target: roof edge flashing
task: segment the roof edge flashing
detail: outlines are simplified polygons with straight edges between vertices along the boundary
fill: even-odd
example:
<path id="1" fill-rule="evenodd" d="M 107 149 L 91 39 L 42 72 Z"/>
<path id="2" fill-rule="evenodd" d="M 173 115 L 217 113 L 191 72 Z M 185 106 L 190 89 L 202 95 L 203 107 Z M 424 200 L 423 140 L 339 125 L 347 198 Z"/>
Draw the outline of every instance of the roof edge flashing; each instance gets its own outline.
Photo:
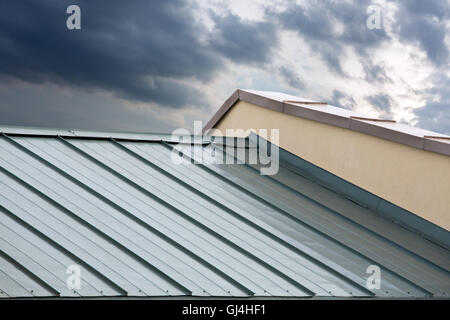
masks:
<path id="1" fill-rule="evenodd" d="M 449 137 L 439 133 L 435 138 L 425 134 L 421 136 L 400 130 L 400 127 L 394 128 L 383 127 L 377 124 L 386 123 L 396 125 L 396 121 L 388 119 L 377 119 L 372 117 L 354 116 L 350 115 L 346 116 L 329 112 L 319 109 L 330 105 L 322 102 L 306 101 L 303 106 L 298 102 L 293 103 L 294 100 L 283 99 L 279 101 L 270 97 L 241 89 L 237 89 L 224 103 L 208 122 L 204 127 L 202 132 L 205 134 L 210 130 L 219 124 L 222 119 L 227 113 L 237 102 L 242 101 L 256 105 L 260 107 L 289 115 L 319 122 L 343 128 L 402 144 L 423 150 L 450 156 L 450 143 L 447 141 Z M 317 105 L 318 109 L 311 108 Z"/>
<path id="2" fill-rule="evenodd" d="M 161 134 L 121 132 L 83 131 L 84 130 L 63 129 L 41 128 L 9 127 L 0 126 L 0 134 L 4 134 L 8 136 L 23 137 L 60 137 L 68 139 L 104 140 L 109 140 L 114 139 L 120 141 L 151 142 L 159 142 L 163 141 L 169 143 L 196 144 L 206 145 L 211 143 L 211 137 L 203 135 L 183 135 Z"/>

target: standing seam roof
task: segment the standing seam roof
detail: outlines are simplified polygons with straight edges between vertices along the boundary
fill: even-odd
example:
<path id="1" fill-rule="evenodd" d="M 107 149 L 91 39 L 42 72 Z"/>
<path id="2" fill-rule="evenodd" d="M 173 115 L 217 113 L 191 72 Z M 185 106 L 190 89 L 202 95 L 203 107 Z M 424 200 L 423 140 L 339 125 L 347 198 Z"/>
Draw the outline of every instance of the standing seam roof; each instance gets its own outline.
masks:
<path id="1" fill-rule="evenodd" d="M 383 218 L 371 211 L 307 179 L 282 163 L 276 176 L 260 176 L 257 165 L 232 164 L 196 163 L 190 161 L 213 152 L 228 152 L 210 141 L 201 142 L 194 151 L 185 144 L 181 156 L 191 162 L 177 165 L 171 159 L 175 146 L 173 137 L 161 135 L 118 134 L 3 128 L 0 140 L 0 297 L 96 297 L 100 296 L 173 297 L 181 296 L 248 297 L 256 296 L 271 297 L 426 297 L 433 296 L 446 297 L 450 291 L 449 251 Z M 370 264 L 380 266 L 382 280 L 380 289 L 367 289 L 367 268 Z M 69 289 L 67 285 L 67 267 L 76 264 L 81 267 L 81 288 Z"/>

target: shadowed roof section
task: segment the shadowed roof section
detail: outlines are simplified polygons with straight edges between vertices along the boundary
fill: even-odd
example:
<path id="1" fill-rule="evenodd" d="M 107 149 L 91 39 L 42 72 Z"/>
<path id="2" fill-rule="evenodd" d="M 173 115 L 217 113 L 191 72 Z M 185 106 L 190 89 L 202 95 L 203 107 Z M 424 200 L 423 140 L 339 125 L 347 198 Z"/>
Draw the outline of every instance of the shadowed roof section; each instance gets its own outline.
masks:
<path id="1" fill-rule="evenodd" d="M 209 137 L 194 143 L 195 147 L 187 143 L 174 153 L 178 138 L 169 135 L 0 127 L 0 298 L 29 297 L 263 297 L 310 298 L 314 297 L 383 298 L 400 297 L 404 298 L 447 297 L 450 293 L 450 254 L 448 248 L 430 241 L 308 178 L 301 170 L 280 159 L 280 170 L 275 176 L 261 176 L 257 164 L 217 164 L 204 155 L 231 151 Z M 67 287 L 67 267 L 77 264 L 81 269 L 81 286 L 72 290 Z M 381 272 L 381 289 L 368 289 L 366 283 L 368 276 L 367 267 L 377 265 Z M 188 161 L 177 165 L 172 159 L 174 155 Z M 251 148 L 247 143 L 245 152 Z"/>
<path id="2" fill-rule="evenodd" d="M 213 128 L 217 125 L 228 111 L 239 101 L 244 101 L 261 107 L 306 119 L 312 120 L 360 132 L 428 151 L 439 153 L 446 155 L 450 155 L 450 136 L 398 123 L 393 120 L 387 119 L 379 119 L 349 110 L 330 105 L 325 102 L 319 102 L 278 92 L 250 90 L 238 89 L 231 95 L 208 122 L 204 127 L 203 132 Z"/>

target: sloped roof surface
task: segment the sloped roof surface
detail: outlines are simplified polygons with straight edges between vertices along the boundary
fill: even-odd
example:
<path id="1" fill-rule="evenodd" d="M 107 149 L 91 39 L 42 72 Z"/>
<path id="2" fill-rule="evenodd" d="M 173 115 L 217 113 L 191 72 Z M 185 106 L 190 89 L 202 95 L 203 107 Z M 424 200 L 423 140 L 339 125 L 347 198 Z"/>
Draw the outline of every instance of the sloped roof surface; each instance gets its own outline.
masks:
<path id="1" fill-rule="evenodd" d="M 45 130 L 14 128 L 0 128 L 0 277 L 0 297 L 59 297 L 138 296 L 164 297 L 183 296 L 228 297 L 232 296 L 299 297 L 328 296 L 351 297 L 447 297 L 450 293 L 450 254 L 448 249 L 435 244 L 303 177 L 301 173 L 282 165 L 277 176 L 261 176 L 255 166 L 239 164 L 188 163 L 176 164 L 171 160 L 174 145 L 171 136 Z M 366 288 L 367 267 L 375 264 L 381 269 L 381 289 Z M 73 290 L 67 287 L 67 267 L 77 264 L 81 269 L 81 288 Z M 193 153 L 185 151 L 184 158 L 195 157 L 203 150 L 208 154 L 221 148 L 206 141 Z"/>
<path id="2" fill-rule="evenodd" d="M 231 95 L 208 122 L 203 129 L 204 132 L 215 127 L 226 113 L 239 101 L 245 101 L 259 106 L 265 108 L 302 118 L 316 121 L 336 126 L 371 135 L 413 147 L 450 156 L 450 136 L 435 132 L 402 124 L 389 119 L 378 119 L 346 109 L 341 108 L 324 103 L 317 104 L 317 101 L 307 99 L 278 92 L 250 90 L 238 89 Z"/>

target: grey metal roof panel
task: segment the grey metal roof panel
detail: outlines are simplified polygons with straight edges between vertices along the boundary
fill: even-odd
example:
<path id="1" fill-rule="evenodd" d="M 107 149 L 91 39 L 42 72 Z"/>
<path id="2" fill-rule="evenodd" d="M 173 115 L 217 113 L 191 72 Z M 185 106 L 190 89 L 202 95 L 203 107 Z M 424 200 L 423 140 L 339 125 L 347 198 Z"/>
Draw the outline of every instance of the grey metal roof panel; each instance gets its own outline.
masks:
<path id="1" fill-rule="evenodd" d="M 315 190 L 314 195 L 317 200 L 295 189 L 291 189 L 288 182 L 278 183 L 279 178 L 284 179 L 288 176 L 293 180 L 300 180 L 301 178 L 283 170 L 273 177 L 265 177 L 266 181 L 262 185 L 253 179 L 254 175 L 251 169 L 245 166 L 235 166 L 225 165 L 222 169 L 233 173 L 226 175 L 236 181 L 247 190 L 251 190 L 261 199 L 297 218 L 308 226 L 314 228 L 316 232 L 323 233 L 326 238 L 331 237 L 332 242 L 339 242 L 341 247 L 346 247 L 351 250 L 356 250 L 358 254 L 366 254 L 366 258 L 381 264 L 387 267 L 392 266 L 392 270 L 396 270 L 396 263 L 402 266 L 397 270 L 401 275 L 405 272 L 412 272 L 407 278 L 414 274 L 420 274 L 416 283 L 427 277 L 427 272 L 433 272 L 433 268 L 442 271 L 441 276 L 437 282 L 431 279 L 426 280 L 427 285 L 432 282 L 436 285 L 435 292 L 439 292 L 440 281 L 445 280 L 450 264 L 448 251 L 440 247 L 436 247 L 432 250 L 428 247 L 429 252 L 437 253 L 439 263 L 432 263 L 417 253 L 411 261 L 411 252 L 405 248 L 400 246 L 389 237 L 384 237 L 379 234 L 384 226 L 375 232 L 355 221 L 355 216 L 350 219 L 347 215 L 334 210 L 330 201 L 324 201 L 324 194 L 329 190 Z M 405 266 L 410 264 L 419 268 L 426 268 L 419 272 Z M 300 203 L 295 203 L 298 196 L 310 200 Z M 395 234 L 403 235 L 405 230 L 399 230 L 398 225 Z M 407 231 L 406 235 L 413 236 L 416 244 L 418 237 Z M 340 198 L 344 202 L 351 204 L 353 202 Z M 417 259 L 422 260 L 423 264 L 418 263 Z M 406 259 L 400 264 L 399 259 Z M 448 287 L 448 283 L 444 283 L 444 287 Z M 389 226 L 395 225 L 389 222 Z M 431 244 L 425 242 L 425 246 Z M 416 245 L 420 247 L 424 243 Z M 344 257 L 342 252 L 340 257 Z"/>
<path id="2" fill-rule="evenodd" d="M 221 165 L 210 163 L 189 163 L 178 165 L 171 161 L 174 145 L 161 140 L 115 138 L 105 139 L 103 135 L 79 137 L 28 135 L 15 131 L 13 135 L 3 134 L 0 138 L 0 297 L 60 296 L 64 297 L 121 296 L 259 296 L 298 297 L 327 296 L 354 297 L 407 297 L 446 296 L 450 293 L 449 251 L 306 179 L 283 165 L 276 176 L 270 178 L 262 176 L 250 165 Z M 74 264 L 82 267 L 82 287 L 78 290 L 67 289 L 67 266 Z M 380 267 L 382 275 L 381 290 L 366 288 L 367 267 L 374 264 Z M 195 152 L 220 150 L 220 146 L 204 145 L 194 148 Z M 185 152 L 186 159 L 199 155 Z"/>

